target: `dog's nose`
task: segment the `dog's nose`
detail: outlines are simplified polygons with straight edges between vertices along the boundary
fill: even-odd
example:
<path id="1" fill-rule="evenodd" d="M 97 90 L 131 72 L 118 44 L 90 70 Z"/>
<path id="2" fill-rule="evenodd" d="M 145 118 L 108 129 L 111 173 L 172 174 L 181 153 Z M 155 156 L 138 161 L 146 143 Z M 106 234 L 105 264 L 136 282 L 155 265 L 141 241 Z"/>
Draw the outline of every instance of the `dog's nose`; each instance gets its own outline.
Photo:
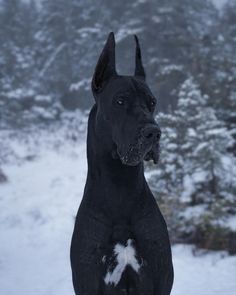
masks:
<path id="1" fill-rule="evenodd" d="M 149 125 L 143 128 L 141 132 L 142 136 L 147 140 L 153 141 L 155 140 L 159 140 L 161 136 L 161 131 L 158 125 L 156 125 L 152 124 L 154 125 Z"/>

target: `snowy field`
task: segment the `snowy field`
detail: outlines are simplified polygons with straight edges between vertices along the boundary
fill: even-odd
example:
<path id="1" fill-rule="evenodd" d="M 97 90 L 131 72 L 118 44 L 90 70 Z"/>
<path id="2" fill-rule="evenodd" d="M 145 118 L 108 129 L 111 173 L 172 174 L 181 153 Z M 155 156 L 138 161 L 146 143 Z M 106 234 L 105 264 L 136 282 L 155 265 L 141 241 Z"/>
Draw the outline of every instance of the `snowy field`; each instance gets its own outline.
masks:
<path id="1" fill-rule="evenodd" d="M 0 295 L 66 295 L 73 294 L 70 269 L 69 256 L 70 241 L 72 233 L 74 218 L 80 202 L 86 177 L 86 157 L 85 136 L 81 131 L 76 141 L 72 140 L 73 136 L 68 137 L 67 131 L 55 129 L 49 132 L 42 131 L 20 137 L 6 132 L 2 132 L 0 140 L 5 148 L 1 152 L 4 157 L 1 167 L 8 179 L 6 183 L 0 183 Z M 175 281 L 172 295 L 236 295 L 236 257 L 229 256 L 222 252 L 208 252 L 196 251 L 190 246 L 178 245 L 173 247 L 173 255 L 175 274 Z"/>

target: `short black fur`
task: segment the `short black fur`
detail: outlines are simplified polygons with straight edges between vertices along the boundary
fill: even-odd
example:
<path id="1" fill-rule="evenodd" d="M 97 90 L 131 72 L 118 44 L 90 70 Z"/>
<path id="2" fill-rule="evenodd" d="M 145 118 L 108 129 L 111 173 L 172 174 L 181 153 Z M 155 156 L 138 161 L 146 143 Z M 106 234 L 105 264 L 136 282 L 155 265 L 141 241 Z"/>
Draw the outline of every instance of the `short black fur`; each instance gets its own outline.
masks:
<path id="1" fill-rule="evenodd" d="M 157 163 L 159 152 L 160 129 L 153 116 L 156 100 L 145 81 L 145 74 L 141 58 L 141 52 L 138 40 L 136 36 L 136 64 L 134 76 L 122 76 L 117 74 L 115 66 L 115 45 L 114 34 L 111 32 L 96 67 L 92 82 L 92 88 L 96 103 L 89 114 L 87 142 L 88 174 L 83 198 L 77 214 L 71 245 L 71 262 L 74 290 L 77 295 L 118 295 L 122 294 L 149 295 L 170 295 L 173 281 L 173 271 L 170 244 L 166 224 L 146 181 L 144 175 L 143 160 L 152 160 Z M 117 284 L 105 282 L 105 277 L 108 272 L 114 270 L 117 257 L 114 253 L 114 247 L 118 244 L 125 248 L 129 240 L 135 252 L 135 258 L 140 267 L 137 272 L 128 264 L 123 272 L 121 278 Z"/>

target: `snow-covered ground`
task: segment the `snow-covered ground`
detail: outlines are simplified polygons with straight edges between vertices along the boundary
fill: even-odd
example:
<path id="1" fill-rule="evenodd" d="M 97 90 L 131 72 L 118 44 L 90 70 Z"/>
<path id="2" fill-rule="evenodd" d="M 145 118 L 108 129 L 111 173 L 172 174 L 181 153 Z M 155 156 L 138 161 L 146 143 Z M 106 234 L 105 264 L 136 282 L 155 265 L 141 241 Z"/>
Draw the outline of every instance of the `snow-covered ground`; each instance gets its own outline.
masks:
<path id="1" fill-rule="evenodd" d="M 5 154 L 6 161 L 1 166 L 8 179 L 7 183 L 0 184 L 0 295 L 66 295 L 73 294 L 70 269 L 69 256 L 70 241 L 72 233 L 74 218 L 82 196 L 86 175 L 86 157 L 85 136 L 80 132 L 77 141 L 67 140 L 66 133 L 56 129 L 51 132 L 40 132 L 29 135 L 27 140 L 7 133 L 0 135 L 5 137 Z M 184 245 L 173 246 L 173 253 L 175 276 L 173 295 L 232 295 L 236 294 L 236 257 L 228 256 L 222 252 L 211 253 L 194 252 L 193 247 Z M 6 150 L 13 152 L 14 156 Z"/>

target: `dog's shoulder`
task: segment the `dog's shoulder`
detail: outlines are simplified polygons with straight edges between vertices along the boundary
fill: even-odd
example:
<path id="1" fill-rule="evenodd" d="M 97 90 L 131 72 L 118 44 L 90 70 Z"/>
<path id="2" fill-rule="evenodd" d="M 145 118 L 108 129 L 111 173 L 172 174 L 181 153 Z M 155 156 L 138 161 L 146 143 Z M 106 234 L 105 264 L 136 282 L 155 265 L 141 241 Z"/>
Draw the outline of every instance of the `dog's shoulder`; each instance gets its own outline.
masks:
<path id="1" fill-rule="evenodd" d="M 86 210 L 79 210 L 76 217 L 74 230 L 72 240 L 73 238 L 73 243 L 75 250 L 77 253 L 79 261 L 88 263 L 95 259 L 97 254 L 103 246 L 107 244 L 109 237 L 111 234 L 111 228 L 105 219 L 101 216 L 97 214 L 93 211 L 88 209 Z"/>
<path id="2" fill-rule="evenodd" d="M 156 241 L 164 238 L 168 240 L 168 236 L 167 227 L 166 223 L 162 214 L 155 199 L 150 190 L 148 190 L 147 193 L 142 196 L 141 199 L 137 205 L 133 217 L 133 231 L 137 239 L 147 240 L 152 241 Z"/>

